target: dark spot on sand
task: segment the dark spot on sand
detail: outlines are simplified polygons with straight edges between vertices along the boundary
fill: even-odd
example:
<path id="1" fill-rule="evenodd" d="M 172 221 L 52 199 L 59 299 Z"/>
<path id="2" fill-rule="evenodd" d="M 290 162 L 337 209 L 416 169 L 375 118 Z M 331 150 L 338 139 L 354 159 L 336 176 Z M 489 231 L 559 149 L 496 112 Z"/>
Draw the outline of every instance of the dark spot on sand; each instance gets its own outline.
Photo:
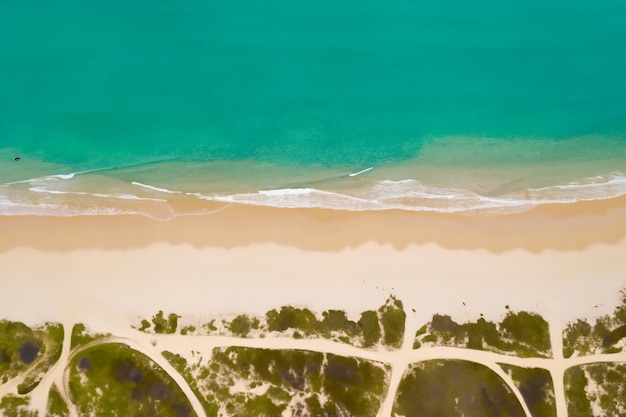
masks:
<path id="1" fill-rule="evenodd" d="M 18 350 L 20 355 L 20 358 L 23 363 L 28 364 L 32 363 L 36 358 L 40 348 L 29 342 L 25 342 L 27 343 L 22 344 Z"/>
<path id="2" fill-rule="evenodd" d="M 81 358 L 78 365 L 80 369 L 86 370 L 88 371 L 92 369 L 92 364 L 90 360 L 88 358 L 84 357 L 82 358 Z"/>

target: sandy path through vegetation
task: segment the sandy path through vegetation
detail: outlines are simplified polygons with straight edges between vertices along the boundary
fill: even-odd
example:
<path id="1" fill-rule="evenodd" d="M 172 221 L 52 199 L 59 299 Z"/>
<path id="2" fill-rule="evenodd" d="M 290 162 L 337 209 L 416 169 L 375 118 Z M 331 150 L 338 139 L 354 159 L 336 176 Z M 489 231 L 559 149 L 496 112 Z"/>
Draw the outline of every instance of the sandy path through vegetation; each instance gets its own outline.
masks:
<path id="1" fill-rule="evenodd" d="M 118 336 L 97 340 L 81 347 L 70 354 L 64 354 L 61 361 L 51 372 L 44 381 L 50 381 L 38 387 L 36 391 L 49 389 L 50 382 L 58 383 L 62 378 L 65 382 L 59 387 L 65 399 L 70 397 L 67 374 L 60 378 L 60 373 L 68 373 L 67 364 L 71 357 L 90 347 L 104 343 L 123 343 L 147 356 L 162 368 L 181 388 L 199 417 L 205 416 L 202 406 L 188 384 L 182 377 L 162 356 L 161 352 L 165 350 L 184 355 L 191 351 L 198 352 L 203 358 L 209 358 L 214 348 L 231 346 L 272 349 L 293 349 L 335 354 L 391 364 L 393 369 L 392 379 L 398 382 L 410 364 L 433 359 L 463 360 L 481 364 L 495 372 L 511 390 L 520 402 L 527 417 L 532 417 L 520 392 L 509 375 L 504 372 L 498 364 L 507 364 L 522 367 L 547 369 L 553 377 L 558 417 L 567 417 L 567 412 L 564 389 L 562 384 L 564 371 L 570 367 L 588 363 L 607 362 L 626 362 L 626 353 L 595 355 L 580 357 L 564 358 L 557 353 L 554 358 L 522 358 L 485 351 L 451 347 L 423 347 L 419 349 L 410 349 L 411 344 L 405 342 L 402 349 L 394 350 L 371 350 L 359 348 L 342 343 L 321 339 L 294 339 L 287 337 L 243 338 L 220 336 L 174 335 L 150 334 L 127 328 L 119 331 Z M 389 417 L 397 393 L 398 383 L 392 383 L 377 417 Z M 553 343 L 562 330 L 560 326 L 550 325 Z M 552 345 L 558 348 L 559 342 Z"/>

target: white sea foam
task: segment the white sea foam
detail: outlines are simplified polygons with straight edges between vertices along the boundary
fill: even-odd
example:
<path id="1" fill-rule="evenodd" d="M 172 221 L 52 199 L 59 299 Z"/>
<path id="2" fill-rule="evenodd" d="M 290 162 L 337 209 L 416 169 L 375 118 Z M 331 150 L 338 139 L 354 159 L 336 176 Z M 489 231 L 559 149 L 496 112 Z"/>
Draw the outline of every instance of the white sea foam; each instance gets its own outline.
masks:
<path id="1" fill-rule="evenodd" d="M 288 208 L 318 208 L 353 211 L 384 210 L 396 210 L 450 213 L 479 211 L 493 214 L 523 211 L 544 204 L 565 204 L 583 200 L 606 199 L 626 195 L 626 176 L 620 172 L 603 176 L 595 176 L 570 183 L 509 191 L 505 194 L 491 195 L 487 192 L 456 187 L 433 186 L 414 179 L 390 180 L 377 180 L 369 178 L 367 182 L 360 181 L 357 188 L 345 188 L 346 182 L 337 182 L 339 188 L 332 190 L 333 184 L 329 184 L 327 189 L 303 187 L 268 189 L 251 192 L 229 194 L 205 192 L 182 192 L 136 182 L 121 191 L 116 183 L 116 192 L 99 192 L 93 193 L 81 190 L 71 190 L 55 187 L 55 183 L 39 180 L 32 182 L 28 188 L 17 185 L 2 189 L 0 196 L 0 214 L 31 214 L 64 215 L 87 214 L 147 214 L 143 212 L 133 212 L 134 208 L 129 206 L 116 212 L 114 200 L 148 201 L 167 204 L 157 209 L 164 212 L 154 217 L 172 216 L 176 213 L 167 214 L 163 207 L 170 207 L 167 203 L 171 199 L 192 197 L 208 201 Z M 89 208 L 67 208 L 72 206 L 63 195 L 93 197 L 111 200 L 107 202 L 89 204 Z M 165 193 L 172 196 L 159 198 L 145 197 L 132 193 L 132 185 L 148 190 Z M 30 199 L 25 192 L 44 193 L 55 197 Z"/>
<path id="2" fill-rule="evenodd" d="M 57 178 L 65 180 L 71 179 L 75 177 L 76 173 L 72 173 L 68 174 L 63 174 L 53 175 L 49 177 L 56 178 Z"/>
<path id="3" fill-rule="evenodd" d="M 138 182 L 133 181 L 132 184 L 136 186 L 142 187 L 150 190 L 155 191 L 173 194 L 179 194 L 182 192 L 178 191 L 174 191 L 149 185 Z"/>
<path id="4" fill-rule="evenodd" d="M 92 193 L 76 191 L 64 191 L 48 189 L 41 187 L 30 187 L 29 190 L 34 192 L 41 193 L 45 193 L 59 195 L 71 195 L 90 196 L 102 198 L 106 198 L 127 200 L 148 201 L 165 202 L 165 199 L 151 198 L 141 197 L 130 194 L 114 194 Z"/>
<path id="5" fill-rule="evenodd" d="M 354 177 L 369 171 L 373 169 L 373 167 L 369 167 L 360 171 L 348 174 L 349 177 Z"/>
<path id="6" fill-rule="evenodd" d="M 8 182 L 3 185 L 8 185 L 25 184 L 32 183 L 38 180 L 40 180 L 40 178 L 36 178 L 32 179 L 23 180 Z"/>
<path id="7" fill-rule="evenodd" d="M 320 208 L 355 211 L 378 210 L 395 210 L 438 212 L 446 213 L 478 211 L 491 213 L 523 211 L 544 204 L 562 204 L 599 199 L 613 198 L 626 194 L 626 177 L 620 174 L 616 174 L 609 177 L 595 177 L 582 182 L 517 191 L 501 196 L 492 196 L 480 194 L 474 191 L 460 188 L 435 187 L 426 185 L 414 179 L 406 179 L 397 181 L 385 180 L 379 181 L 367 190 L 360 190 L 352 194 L 321 190 L 312 188 L 295 188 L 266 190 L 250 193 L 242 193 L 222 196 L 218 195 L 197 195 L 202 199 L 225 202 L 288 208 Z"/>
<path id="8" fill-rule="evenodd" d="M 13 202 L 4 198 L 0 198 L 0 215 L 7 216 L 55 216 L 59 217 L 84 216 L 106 216 L 129 215 L 139 215 L 161 221 L 170 219 L 176 215 L 170 210 L 154 212 L 149 210 L 140 210 L 136 208 L 125 208 L 107 205 L 96 205 L 88 207 L 79 207 L 67 205 L 62 202 L 56 203 L 30 202 L 21 201 L 19 202 Z"/>
<path id="9" fill-rule="evenodd" d="M 312 194 L 317 192 L 321 192 L 320 190 L 309 188 L 301 188 L 297 189 L 285 189 L 267 190 L 263 190 L 259 191 L 259 194 L 269 196 L 280 196 L 278 197 L 287 196 L 308 196 Z"/>
<path id="10" fill-rule="evenodd" d="M 384 209 L 384 206 L 375 201 L 369 201 L 365 199 L 343 194 L 309 188 L 303 188 L 301 189 L 285 189 L 265 190 L 254 193 L 245 193 L 223 196 L 203 196 L 203 199 L 215 201 L 266 206 L 288 208 L 324 208 L 340 210 L 377 210 Z"/>
<path id="11" fill-rule="evenodd" d="M 5 183 L 5 185 L 30 184 L 33 184 L 48 181 L 54 181 L 59 179 L 66 180 L 73 179 L 78 173 L 71 173 L 69 174 L 64 174 L 48 175 L 40 177 L 25 179 L 27 180 L 21 180 Z"/>

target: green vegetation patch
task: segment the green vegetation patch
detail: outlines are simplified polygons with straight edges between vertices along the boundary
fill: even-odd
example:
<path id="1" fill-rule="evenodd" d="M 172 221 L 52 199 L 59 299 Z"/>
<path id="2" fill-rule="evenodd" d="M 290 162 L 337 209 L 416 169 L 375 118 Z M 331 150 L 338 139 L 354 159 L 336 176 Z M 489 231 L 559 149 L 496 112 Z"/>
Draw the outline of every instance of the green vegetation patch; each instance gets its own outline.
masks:
<path id="1" fill-rule="evenodd" d="M 301 309 L 290 306 L 283 306 L 280 310 L 281 311 L 273 310 L 266 312 L 266 319 L 268 330 L 271 331 L 283 332 L 289 329 L 296 329 L 308 336 L 317 333 L 317 319 L 313 313 L 308 309 Z"/>
<path id="2" fill-rule="evenodd" d="M 393 414 L 408 417 L 437 417 L 441 416 L 492 417 L 500 416 L 517 417 L 524 417 L 523 408 L 508 386 L 495 373 L 485 366 L 471 362 L 455 360 L 430 360 L 413 365 L 405 375 L 400 383 L 393 410 Z"/>
<path id="3" fill-rule="evenodd" d="M 232 320 L 228 325 L 229 330 L 231 331 L 233 335 L 240 337 L 246 337 L 251 330 L 259 328 L 260 322 L 258 318 L 254 318 L 246 315 L 239 315 Z"/>
<path id="4" fill-rule="evenodd" d="M 37 412 L 29 408 L 29 400 L 24 397 L 20 397 L 12 395 L 5 395 L 0 401 L 0 414 L 4 417 L 38 417 Z"/>
<path id="5" fill-rule="evenodd" d="M 158 313 L 153 316 L 151 322 L 145 319 L 141 321 L 141 325 L 138 330 L 150 333 L 163 334 L 172 334 L 176 333 L 178 326 L 178 320 L 180 316 L 174 313 L 170 313 L 166 317 L 163 311 L 159 311 Z"/>
<path id="6" fill-rule="evenodd" d="M 208 417 L 216 417 L 220 408 L 217 402 L 217 396 L 205 393 L 208 391 L 207 385 L 211 382 L 205 380 L 210 374 L 211 370 L 202 366 L 201 358 L 197 363 L 189 364 L 187 360 L 180 355 L 167 351 L 161 353 L 168 361 L 185 380 L 201 403 Z"/>
<path id="7" fill-rule="evenodd" d="M 405 328 L 406 314 L 404 311 L 402 302 L 394 297 L 391 297 L 384 306 L 382 306 L 379 310 L 380 319 L 382 326 L 384 338 L 384 343 L 388 346 L 397 348 L 401 347 L 403 341 Z"/>
<path id="8" fill-rule="evenodd" d="M 190 417 L 196 415 L 184 394 L 175 382 L 157 365 L 147 357 L 125 345 L 113 343 L 91 347 L 75 355 L 70 362 L 70 377 L 69 384 L 72 400 L 82 415 L 109 416 L 147 416 L 151 415 L 181 417 Z"/>
<path id="9" fill-rule="evenodd" d="M 201 359 L 193 365 L 179 355 L 168 353 L 163 354 L 183 376 L 201 400 L 208 416 L 226 415 L 249 416 L 281 416 L 285 411 L 288 415 L 333 416 L 347 415 L 368 417 L 376 415 L 386 392 L 390 369 L 381 364 L 355 358 L 298 350 L 279 350 L 230 347 L 214 349 L 211 360 L 205 363 Z"/>
<path id="10" fill-rule="evenodd" d="M 49 392 L 47 410 L 47 417 L 69 417 L 70 415 L 69 409 L 67 404 L 62 397 L 55 384 L 53 385 Z"/>
<path id="11" fill-rule="evenodd" d="M 194 326 L 189 325 L 182 328 L 180 332 L 182 336 L 183 335 L 192 334 L 196 332 L 196 327 Z"/>
<path id="12" fill-rule="evenodd" d="M 556 409 L 553 382 L 549 371 L 541 368 L 527 368 L 501 364 L 502 369 L 509 374 L 524 398 L 525 402 L 533 417 L 556 417 Z"/>
<path id="13" fill-rule="evenodd" d="M 71 336 L 71 340 L 70 345 L 72 350 L 79 346 L 82 346 L 93 341 L 104 338 L 110 336 L 110 334 L 97 333 L 93 333 L 88 330 L 83 323 L 78 323 L 73 326 Z"/>
<path id="14" fill-rule="evenodd" d="M 213 319 L 207 323 L 196 326 L 186 325 L 180 329 L 180 334 L 211 335 L 242 337 L 264 337 L 269 332 L 288 335 L 294 338 L 323 338 L 365 348 L 370 348 L 381 344 L 390 348 L 400 348 L 403 342 L 406 316 L 401 301 L 392 296 L 377 310 L 363 311 L 357 321 L 350 320 L 345 311 L 330 309 L 318 315 L 309 309 L 286 306 L 268 311 L 263 318 L 242 314 L 230 319 Z M 179 316 L 172 313 L 167 316 L 160 310 L 150 321 L 144 319 L 136 328 L 143 332 L 169 334 L 177 332 Z"/>
<path id="15" fill-rule="evenodd" d="M 450 316 L 435 314 L 430 322 L 416 332 L 414 344 L 414 349 L 423 346 L 451 346 L 490 351 L 524 357 L 551 357 L 551 347 L 548 323 L 539 315 L 526 312 L 508 312 L 504 319 L 499 323 L 487 321 L 482 317 L 475 322 L 469 322 L 460 324 L 452 320 Z"/>
<path id="16" fill-rule="evenodd" d="M 607 315 L 601 317 L 591 324 L 584 320 L 579 320 L 569 324 L 564 331 L 563 338 L 563 354 L 567 359 L 576 353 L 577 356 L 605 353 L 616 353 L 624 351 L 626 332 L 626 292 L 622 291 L 622 304 L 616 308 L 614 312 L 611 316 Z"/>
<path id="17" fill-rule="evenodd" d="M 362 312 L 358 321 L 349 320 L 345 312 L 341 310 L 327 310 L 322 313 L 322 318 L 318 319 L 314 313 L 307 309 L 300 309 L 289 306 L 284 306 L 279 310 L 270 310 L 266 315 L 267 331 L 284 332 L 291 329 L 295 330 L 294 337 L 320 337 L 334 340 L 366 348 L 373 347 L 381 342 L 388 347 L 397 348 L 401 347 L 404 334 L 406 315 L 403 309 L 402 302 L 394 297 L 390 297 L 385 304 L 376 311 L 370 310 Z"/>
<path id="18" fill-rule="evenodd" d="M 33 329 L 20 322 L 4 321 L 0 322 L 0 382 L 4 383 L 13 378 L 25 374 L 24 380 L 18 386 L 18 394 L 27 394 L 38 385 L 45 374 L 56 362 L 61 355 L 63 340 L 63 327 L 59 324 L 47 323 L 42 326 Z"/>
<path id="19" fill-rule="evenodd" d="M 322 394 L 328 397 L 333 406 L 325 408 L 333 411 L 326 415 L 333 416 L 342 415 L 365 416 L 373 416 L 377 414 L 387 389 L 388 373 L 384 367 L 377 366 L 371 362 L 348 357 L 344 357 L 328 354 L 326 363 L 322 370 L 323 388 Z"/>
<path id="20" fill-rule="evenodd" d="M 363 340 L 362 347 L 368 348 L 373 346 L 377 344 L 380 340 L 382 335 L 377 312 L 369 310 L 362 313 L 359 321 L 357 322 L 362 329 L 363 335 Z"/>
<path id="21" fill-rule="evenodd" d="M 609 416 L 626 416 L 626 364 L 620 363 L 597 363 L 572 367 L 566 371 L 564 381 L 568 412 L 568 417 L 586 417 L 594 415 Z"/>

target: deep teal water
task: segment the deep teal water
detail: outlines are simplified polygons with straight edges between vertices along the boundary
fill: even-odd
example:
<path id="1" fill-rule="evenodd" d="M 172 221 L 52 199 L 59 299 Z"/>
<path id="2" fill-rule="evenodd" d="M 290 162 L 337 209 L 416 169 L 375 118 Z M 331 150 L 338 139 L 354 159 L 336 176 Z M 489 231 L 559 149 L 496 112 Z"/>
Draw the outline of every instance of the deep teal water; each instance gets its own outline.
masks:
<path id="1" fill-rule="evenodd" d="M 134 195 L 132 182 L 226 199 L 236 193 L 263 190 L 311 188 L 371 201 L 384 197 L 414 197 L 428 187 L 469 190 L 478 196 L 557 187 L 570 188 L 571 193 L 555 199 L 601 198 L 625 193 L 626 151 L 626 4 L 623 0 L 577 1 L 454 1 L 432 2 L 231 0 L 227 1 L 27 1 L 3 0 L 0 4 L 0 173 L 3 213 L 19 212 L 21 205 L 42 206 L 41 196 L 32 197 L 32 192 L 52 191 Z M 98 178 L 85 174 L 43 185 L 41 177 L 97 170 Z M 359 182 L 335 182 L 344 175 L 370 167 Z M 401 190 L 378 192 L 385 179 L 401 185 Z M 571 184 L 598 184 L 593 193 L 581 193 Z M 52 209 L 64 206 L 57 192 Z M 286 205 L 317 205 L 309 200 Z"/>

